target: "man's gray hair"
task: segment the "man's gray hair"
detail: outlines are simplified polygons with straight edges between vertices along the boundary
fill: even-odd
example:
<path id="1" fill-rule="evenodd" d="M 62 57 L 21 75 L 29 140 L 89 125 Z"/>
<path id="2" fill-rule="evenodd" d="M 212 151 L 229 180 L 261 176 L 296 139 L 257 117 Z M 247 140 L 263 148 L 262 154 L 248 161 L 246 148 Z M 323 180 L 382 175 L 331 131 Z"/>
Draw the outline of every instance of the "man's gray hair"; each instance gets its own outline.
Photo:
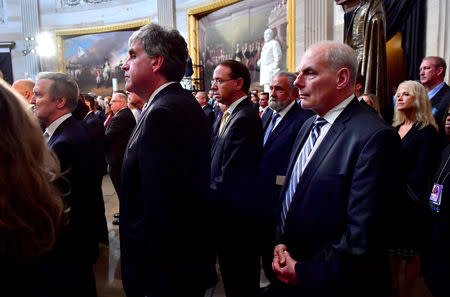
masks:
<path id="1" fill-rule="evenodd" d="M 113 95 L 118 95 L 116 96 L 120 97 L 120 100 L 124 101 L 126 104 L 128 97 L 125 93 L 119 91 L 115 91 L 114 93 L 113 91 Z"/>
<path id="2" fill-rule="evenodd" d="M 184 39 L 176 29 L 168 30 L 156 24 L 150 24 L 142 27 L 137 31 L 133 33 L 129 40 L 129 46 L 131 47 L 133 43 L 139 40 L 141 41 L 141 45 L 148 57 L 162 56 L 164 60 L 161 71 L 164 76 L 167 80 L 179 82 L 183 77 L 186 71 L 186 66 L 188 54 L 187 45 Z"/>
<path id="3" fill-rule="evenodd" d="M 43 79 L 48 79 L 53 81 L 49 88 L 49 95 L 51 100 L 54 101 L 59 98 L 66 97 L 66 106 L 71 112 L 75 110 L 78 104 L 79 94 L 79 88 L 75 80 L 65 74 L 57 72 L 42 72 L 37 75 L 37 81 Z"/>
<path id="4" fill-rule="evenodd" d="M 337 72 L 340 68 L 348 68 L 350 76 L 349 79 L 349 83 L 351 86 L 355 86 L 358 67 L 357 54 L 355 50 L 349 46 L 343 43 L 336 42 L 330 41 L 324 41 L 318 43 L 312 46 L 318 46 L 323 45 L 327 46 L 327 50 L 325 56 L 328 66 L 332 70 Z"/>
<path id="5" fill-rule="evenodd" d="M 298 88 L 294 86 L 294 83 L 296 79 L 296 75 L 293 73 L 286 71 L 278 71 L 273 75 L 272 79 L 282 76 L 287 78 L 289 83 L 290 88 L 291 92 L 296 89 Z"/>

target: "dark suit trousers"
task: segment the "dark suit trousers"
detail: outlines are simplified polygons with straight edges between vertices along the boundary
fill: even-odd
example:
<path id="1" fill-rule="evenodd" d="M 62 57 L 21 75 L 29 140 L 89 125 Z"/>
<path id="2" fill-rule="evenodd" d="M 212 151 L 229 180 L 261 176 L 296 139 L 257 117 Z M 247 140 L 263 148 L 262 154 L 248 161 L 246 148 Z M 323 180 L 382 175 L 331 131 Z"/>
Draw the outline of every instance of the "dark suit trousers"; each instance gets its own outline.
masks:
<path id="1" fill-rule="evenodd" d="M 221 214 L 219 210 L 217 220 L 217 254 L 224 285 L 225 292 L 227 297 L 250 297 L 257 296 L 259 292 L 259 286 L 260 272 L 257 234 L 255 231 L 256 225 L 247 220 L 237 217 L 229 218 L 221 218 Z"/>

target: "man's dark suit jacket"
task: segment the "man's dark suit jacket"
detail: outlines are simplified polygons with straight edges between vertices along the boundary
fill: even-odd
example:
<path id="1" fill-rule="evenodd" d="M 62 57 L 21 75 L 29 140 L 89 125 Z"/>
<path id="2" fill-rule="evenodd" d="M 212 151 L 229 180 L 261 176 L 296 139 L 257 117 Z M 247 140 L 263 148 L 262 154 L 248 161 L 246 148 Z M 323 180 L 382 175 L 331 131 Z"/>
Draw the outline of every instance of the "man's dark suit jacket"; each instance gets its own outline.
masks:
<path id="1" fill-rule="evenodd" d="M 128 296 L 198 296 L 193 293 L 204 291 L 209 284 L 208 276 L 213 268 L 215 261 L 211 228 L 211 210 L 207 207 L 208 197 L 210 135 L 206 118 L 199 104 L 190 93 L 182 88 L 178 82 L 164 87 L 150 103 L 130 138 L 124 160 L 122 172 L 122 195 L 120 201 L 120 221 L 122 276 L 124 288 Z"/>
<path id="2" fill-rule="evenodd" d="M 390 296 L 390 278 L 388 257 L 384 253 L 389 227 L 389 207 L 395 198 L 395 189 L 401 187 L 401 176 L 397 174 L 400 146 L 400 139 L 396 131 L 386 125 L 377 115 L 361 105 L 357 99 L 353 99 L 337 118 L 309 162 L 301 177 L 286 218 L 285 233 L 281 235 L 281 242 L 285 244 L 292 257 L 298 262 L 295 268 L 299 282 L 295 288 L 288 289 L 296 294 L 302 293 L 307 296 Z M 305 141 L 308 137 L 314 121 L 316 117 L 312 117 L 304 123 L 295 142 L 286 179 L 280 198 L 284 199 L 294 164 Z"/>
<path id="3" fill-rule="evenodd" d="M 263 204 L 262 204 L 265 221 L 270 220 L 273 225 L 278 218 L 279 208 L 279 198 L 282 185 L 276 185 L 276 176 L 286 176 L 286 173 L 292 148 L 297 135 L 301 127 L 306 120 L 315 114 L 312 111 L 304 109 L 295 103 L 285 115 L 269 136 L 266 143 L 263 148 L 262 158 L 260 168 L 260 183 L 259 188 Z M 265 124 L 263 118 L 263 126 L 265 133 L 270 123 L 273 112 L 270 108 L 263 115 L 269 119 Z"/>
<path id="4" fill-rule="evenodd" d="M 106 155 L 106 160 L 111 169 L 109 171 L 111 179 L 117 192 L 119 192 L 120 186 L 120 174 L 127 143 L 136 124 L 136 120 L 133 114 L 129 108 L 124 108 L 116 113 L 111 120 L 105 131 Z"/>
<path id="5" fill-rule="evenodd" d="M 70 209 L 69 214 L 69 223 L 56 243 L 54 250 L 59 260 L 57 264 L 61 267 L 62 281 L 67 283 L 67 288 L 72 290 L 66 294 L 72 296 L 91 296 L 92 288 L 95 293 L 95 285 L 89 277 L 93 278 L 92 267 L 98 257 L 98 230 L 92 227 L 93 222 L 98 222 L 100 217 L 105 215 L 99 212 L 96 190 L 94 156 L 89 136 L 80 122 L 71 116 L 58 126 L 48 143 L 59 159 L 64 178 L 58 182 L 67 204 Z"/>
<path id="6" fill-rule="evenodd" d="M 436 121 L 440 128 L 443 127 L 442 122 L 442 120 L 447 111 L 447 107 L 450 103 L 450 88 L 445 82 L 444 85 L 439 92 L 434 95 L 430 102 L 431 102 L 434 118 L 435 116 Z"/>
<path id="7" fill-rule="evenodd" d="M 219 133 L 214 140 L 211 155 L 212 160 L 211 165 L 211 189 L 213 190 L 214 200 L 219 203 L 223 203 L 229 208 L 238 208 L 240 213 L 236 213 L 236 215 L 248 215 L 246 211 L 254 212 L 254 206 L 252 197 L 255 197 L 255 190 L 257 186 L 262 150 L 262 140 L 263 136 L 261 120 L 258 115 L 253 109 L 251 101 L 247 97 L 236 106 L 233 112 L 229 117 L 221 133 Z"/>
<path id="8" fill-rule="evenodd" d="M 105 216 L 105 209 L 103 200 L 102 185 L 103 176 L 106 174 L 106 168 L 107 166 L 105 156 L 105 131 L 103 123 L 97 115 L 93 111 L 85 117 L 83 124 L 89 136 L 91 142 L 95 160 L 94 158 L 97 185 L 96 190 L 98 198 L 96 200 L 98 203 L 99 212 L 104 214 L 99 218 L 99 222 L 94 223 L 95 227 L 98 228 L 99 236 L 102 242 L 108 242 L 108 235 L 107 224 Z"/>
<path id="9" fill-rule="evenodd" d="M 257 189 L 263 137 L 261 121 L 254 109 L 250 100 L 246 98 L 236 106 L 223 128 L 222 133 L 218 133 L 213 142 L 211 157 L 211 181 L 212 199 L 216 209 L 216 230 L 218 242 L 218 254 L 224 280 L 225 292 L 232 296 L 251 296 L 259 287 L 259 276 L 258 272 L 259 259 L 256 249 L 257 225 L 259 217 Z M 228 258 L 227 264 L 229 268 L 228 273 L 224 271 L 223 258 Z M 239 247 L 246 246 L 246 253 L 238 253 Z"/>
<path id="10" fill-rule="evenodd" d="M 212 131 L 212 129 L 215 119 L 215 114 L 212 107 L 208 102 L 206 105 L 202 107 L 203 110 L 208 121 L 209 125 L 210 131 Z"/>

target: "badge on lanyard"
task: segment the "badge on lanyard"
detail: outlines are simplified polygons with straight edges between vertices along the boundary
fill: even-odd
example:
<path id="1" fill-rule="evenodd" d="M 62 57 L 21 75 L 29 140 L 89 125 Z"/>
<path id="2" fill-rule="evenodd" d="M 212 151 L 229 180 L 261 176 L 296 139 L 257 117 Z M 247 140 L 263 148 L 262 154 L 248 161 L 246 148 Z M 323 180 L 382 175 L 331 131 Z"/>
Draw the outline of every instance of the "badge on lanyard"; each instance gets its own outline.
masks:
<path id="1" fill-rule="evenodd" d="M 439 208 L 441 204 L 442 194 L 443 189 L 443 185 L 437 184 L 435 183 L 433 186 L 430 196 L 429 200 L 432 207 L 432 209 L 436 209 L 438 211 Z"/>

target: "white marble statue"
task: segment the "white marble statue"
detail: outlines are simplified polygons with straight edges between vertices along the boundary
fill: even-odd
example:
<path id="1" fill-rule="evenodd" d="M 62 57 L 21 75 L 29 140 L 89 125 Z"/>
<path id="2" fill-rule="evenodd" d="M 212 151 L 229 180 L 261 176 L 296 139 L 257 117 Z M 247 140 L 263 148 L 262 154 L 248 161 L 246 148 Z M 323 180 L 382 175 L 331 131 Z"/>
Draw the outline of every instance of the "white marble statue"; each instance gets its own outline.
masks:
<path id="1" fill-rule="evenodd" d="M 264 40 L 265 42 L 261 52 L 261 57 L 257 64 L 260 68 L 260 84 L 264 86 L 264 91 L 269 93 L 269 85 L 273 75 L 280 70 L 280 66 L 282 55 L 281 47 L 278 41 L 273 39 L 274 32 L 270 28 L 264 31 Z"/>

